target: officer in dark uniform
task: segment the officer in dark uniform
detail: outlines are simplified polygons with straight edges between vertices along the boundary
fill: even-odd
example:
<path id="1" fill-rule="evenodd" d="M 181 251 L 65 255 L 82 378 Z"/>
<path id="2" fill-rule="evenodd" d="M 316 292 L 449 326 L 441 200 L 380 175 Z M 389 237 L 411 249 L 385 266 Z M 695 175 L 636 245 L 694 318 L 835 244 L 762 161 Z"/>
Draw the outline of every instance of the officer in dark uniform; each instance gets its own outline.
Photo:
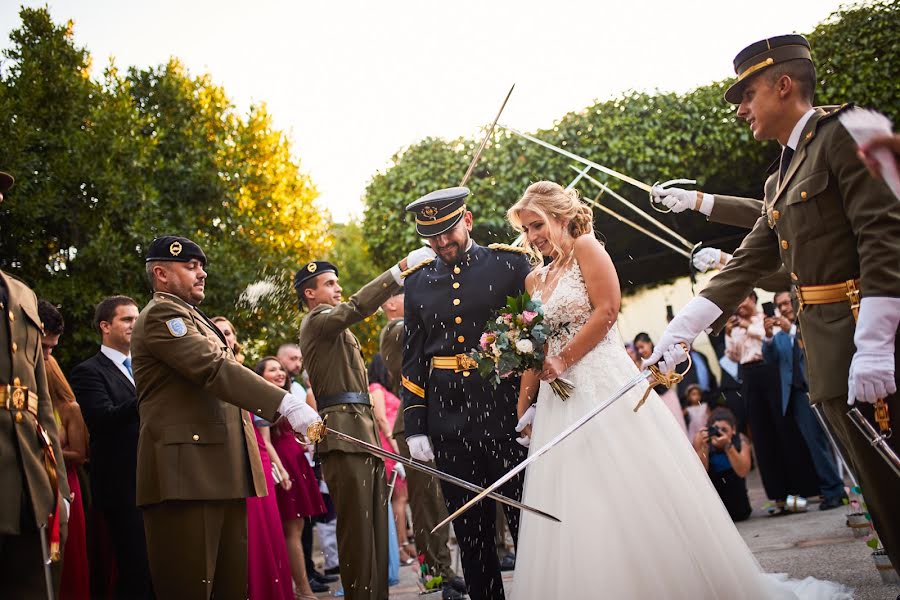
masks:
<path id="1" fill-rule="evenodd" d="M 43 565 L 41 535 L 46 536 L 53 580 L 52 587 L 58 591 L 61 572 L 59 561 L 67 509 L 62 501 L 70 496 L 46 379 L 41 343 L 43 329 L 34 292 L 18 279 L 0 271 L 0 598 L 39 598 L 48 594 Z M 13 177 L 0 171 L 0 201 L 13 184 Z"/>
<path id="2" fill-rule="evenodd" d="M 416 215 L 416 233 L 426 238 L 438 257 L 406 275 L 404 320 L 407 333 L 401 380 L 406 437 L 412 457 L 419 460 L 435 459 L 438 469 L 485 487 L 524 459 L 527 451 L 515 441 L 516 412 L 519 378 L 508 378 L 495 388 L 481 378 L 467 353 L 475 348 L 492 313 L 506 304 L 506 297 L 523 292 L 525 279 L 532 267 L 524 251 L 507 246 L 481 247 L 470 238 L 473 216 L 465 206 L 468 188 L 456 187 L 430 193 L 406 207 Z M 462 554 L 462 564 L 470 596 L 475 600 L 505 598 L 494 540 L 496 508 L 493 500 L 480 503 L 453 522 Z M 453 512 L 472 497 L 472 493 L 452 485 L 441 484 L 448 509 Z M 498 491 L 517 500 L 521 495 L 522 478 L 516 477 Z M 517 539 L 519 512 L 504 506 L 513 537 Z"/>

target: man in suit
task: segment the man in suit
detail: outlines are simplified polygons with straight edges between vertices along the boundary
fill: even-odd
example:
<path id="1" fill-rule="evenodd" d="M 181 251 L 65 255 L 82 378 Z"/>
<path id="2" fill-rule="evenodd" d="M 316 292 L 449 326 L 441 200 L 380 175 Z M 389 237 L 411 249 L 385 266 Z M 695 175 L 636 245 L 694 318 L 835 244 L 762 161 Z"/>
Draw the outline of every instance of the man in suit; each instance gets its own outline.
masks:
<path id="1" fill-rule="evenodd" d="M 765 39 L 742 50 L 734 60 L 738 80 L 726 91 L 726 100 L 738 105 L 737 116 L 747 121 L 755 140 L 777 139 L 783 150 L 766 183 L 763 212 L 726 267 L 669 324 L 648 364 L 659 362 L 666 371 L 686 357 L 680 343 L 688 344 L 705 328 L 721 329 L 731 312 L 761 277 L 786 267 L 798 296 L 800 328 L 804 342 L 811 403 L 821 403 L 829 425 L 847 451 L 859 478 L 876 531 L 895 567 L 900 564 L 900 514 L 894 509 L 900 493 L 900 478 L 847 416 L 848 403 L 855 405 L 864 417 L 874 422 L 876 402 L 882 398 L 895 421 L 900 413 L 900 399 L 897 394 L 897 338 L 900 310 L 900 204 L 884 183 L 871 177 L 857 155 L 855 142 L 836 116 L 842 108 L 817 109 L 812 106 L 816 77 L 807 40 L 796 34 Z M 900 437 L 892 436 L 887 443 L 900 452 Z"/>
<path id="2" fill-rule="evenodd" d="M 161 598 L 245 600 L 247 589 L 247 536 L 246 497 L 266 495 L 266 482 L 249 412 L 273 422 L 283 415 L 295 431 L 304 436 L 309 426 L 321 420 L 306 402 L 269 383 L 239 363 L 219 329 L 197 307 L 205 297 L 206 256 L 197 244 L 184 237 L 167 236 L 154 239 L 147 249 L 146 270 L 154 294 L 135 322 L 131 346 L 140 422 L 137 456 L 136 502 L 142 507 L 150 569 L 155 593 Z"/>
<path id="3" fill-rule="evenodd" d="M 434 191 L 406 207 L 415 214 L 417 234 L 426 238 L 438 257 L 406 276 L 404 318 L 406 337 L 401 378 L 406 438 L 412 459 L 435 460 L 437 468 L 480 486 L 487 486 L 525 458 L 527 452 L 515 439 L 519 378 L 508 377 L 495 388 L 481 377 L 467 353 L 475 348 L 493 311 L 506 305 L 506 297 L 520 294 L 531 265 L 521 249 L 504 246 L 481 247 L 470 238 L 474 215 L 466 209 L 467 188 L 459 187 Z M 475 600 L 505 598 L 495 540 L 496 521 L 495 502 L 480 502 L 453 522 L 462 555 L 462 564 L 469 595 Z M 448 511 L 455 511 L 475 494 L 441 482 Z M 521 474 L 500 488 L 500 493 L 514 499 L 521 498 L 522 480 Z M 519 512 L 503 505 L 513 540 L 517 540 Z"/>
<path id="4" fill-rule="evenodd" d="M 38 314 L 37 298 L 32 290 L 21 281 L 0 270 L 0 404 L 0 598 L 35 598 L 47 594 L 41 537 L 46 536 L 50 557 L 53 589 L 58 591 L 61 572 L 60 553 L 64 543 L 62 534 L 68 513 L 65 504 L 70 494 L 47 383 L 42 348 L 43 327 Z M 0 172 L 0 202 L 15 180 L 6 173 Z"/>
<path id="5" fill-rule="evenodd" d="M 700 387 L 702 394 L 702 401 L 710 406 L 711 409 L 714 408 L 719 394 L 718 385 L 715 375 L 711 369 L 708 360 L 705 355 L 691 348 L 690 354 L 694 367 L 684 377 L 683 381 L 679 383 L 677 389 L 682 405 L 684 405 L 686 400 L 685 395 L 686 391 L 690 385 L 695 384 Z"/>
<path id="6" fill-rule="evenodd" d="M 766 362 L 778 366 L 780 385 L 780 406 L 782 415 L 796 423 L 809 451 L 815 470 L 823 499 L 819 506 L 819 510 L 828 510 L 842 506 L 845 496 L 843 482 L 839 475 L 829 442 L 808 401 L 808 384 L 806 378 L 805 358 L 802 349 L 802 341 L 795 323 L 790 291 L 776 293 L 774 301 L 780 312 L 780 316 L 768 317 L 764 321 L 765 337 L 762 347 L 763 357 Z"/>
<path id="7" fill-rule="evenodd" d="M 137 303 L 128 296 L 113 296 L 104 299 L 96 306 L 93 323 L 101 338 L 100 351 L 72 369 L 70 379 L 90 433 L 90 477 L 93 505 L 103 516 L 112 543 L 118 577 L 115 589 L 118 598 L 153 598 L 142 516 L 135 499 L 139 419 L 130 348 L 133 329 L 139 313 Z"/>

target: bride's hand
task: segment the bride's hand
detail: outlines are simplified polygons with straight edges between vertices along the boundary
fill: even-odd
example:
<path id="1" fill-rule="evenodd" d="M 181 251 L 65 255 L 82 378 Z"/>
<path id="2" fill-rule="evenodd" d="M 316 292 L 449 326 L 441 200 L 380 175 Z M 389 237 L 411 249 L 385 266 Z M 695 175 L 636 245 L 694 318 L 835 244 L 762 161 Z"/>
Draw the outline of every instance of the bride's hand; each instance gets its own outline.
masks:
<path id="1" fill-rule="evenodd" d="M 559 378 L 567 368 L 565 361 L 559 355 L 545 358 L 540 376 L 541 380 L 549 382 Z"/>

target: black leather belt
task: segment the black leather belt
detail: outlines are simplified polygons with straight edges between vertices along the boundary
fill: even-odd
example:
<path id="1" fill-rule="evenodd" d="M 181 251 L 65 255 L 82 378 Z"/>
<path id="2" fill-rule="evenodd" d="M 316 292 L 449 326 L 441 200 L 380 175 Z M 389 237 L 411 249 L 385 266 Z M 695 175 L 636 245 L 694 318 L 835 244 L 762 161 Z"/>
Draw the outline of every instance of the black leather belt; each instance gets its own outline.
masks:
<path id="1" fill-rule="evenodd" d="M 325 408 L 336 405 L 343 404 L 359 404 L 370 405 L 369 392 L 342 392 L 340 393 L 332 394 L 316 399 L 317 407 L 320 411 Z"/>

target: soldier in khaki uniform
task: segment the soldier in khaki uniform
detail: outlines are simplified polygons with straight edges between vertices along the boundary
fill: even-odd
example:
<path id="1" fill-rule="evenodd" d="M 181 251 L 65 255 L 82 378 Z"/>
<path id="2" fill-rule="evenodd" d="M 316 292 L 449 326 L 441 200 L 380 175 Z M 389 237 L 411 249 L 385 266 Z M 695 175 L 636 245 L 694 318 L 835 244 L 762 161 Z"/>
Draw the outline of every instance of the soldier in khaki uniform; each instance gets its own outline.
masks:
<path id="1" fill-rule="evenodd" d="M 295 275 L 294 284 L 301 306 L 309 310 L 301 324 L 299 342 L 318 408 L 328 427 L 380 447 L 373 411 L 369 401 L 367 372 L 359 342 L 348 328 L 373 314 L 384 301 L 401 289 L 401 271 L 405 270 L 409 259 L 405 259 L 342 302 L 337 267 L 328 262 L 316 261 L 304 265 Z M 388 596 L 388 541 L 386 480 L 383 460 L 368 454 L 361 448 L 347 442 L 327 437 L 317 445 L 323 474 L 336 509 L 339 565 L 342 583 L 347 599 L 385 600 Z M 409 258 L 418 256 L 414 251 Z"/>
<path id="2" fill-rule="evenodd" d="M 221 332 L 196 306 L 204 299 L 206 255 L 196 244 L 186 238 L 167 236 L 152 241 L 146 258 L 148 275 L 155 294 L 137 318 L 132 337 L 132 359 L 140 419 L 140 430 L 137 454 L 137 503 L 143 510 L 150 568 L 156 597 L 179 599 L 245 599 L 247 591 L 247 540 L 246 497 L 266 495 L 266 485 L 255 435 L 247 410 L 273 422 L 283 415 L 300 434 L 320 418 L 302 399 L 291 396 L 238 363 Z"/>
<path id="3" fill-rule="evenodd" d="M 47 383 L 41 345 L 43 326 L 38 314 L 37 299 L 33 291 L 16 278 L 0 271 L 0 407 L 0 598 L 36 598 L 45 596 L 47 588 L 43 566 L 41 536 L 47 535 L 52 562 L 53 588 L 58 591 L 61 572 L 59 559 L 63 541 L 61 535 L 68 512 L 63 501 L 70 495 Z M 0 172 L 0 203 L 14 182 L 10 175 Z"/>
<path id="4" fill-rule="evenodd" d="M 799 321 L 805 343 L 811 402 L 821 403 L 829 423 L 848 452 L 856 470 L 878 535 L 896 568 L 900 563 L 900 516 L 895 509 L 900 493 L 900 480 L 845 414 L 850 402 L 872 421 L 875 400 L 884 397 L 895 423 L 900 413 L 895 368 L 897 357 L 896 337 L 900 320 L 900 205 L 883 182 L 871 178 L 856 154 L 856 144 L 835 116 L 841 109 L 815 109 L 811 106 L 816 79 L 807 41 L 800 35 L 787 35 L 757 42 L 739 53 L 734 62 L 738 79 L 726 93 L 726 100 L 739 105 L 737 115 L 748 122 L 756 140 L 777 139 L 783 146 L 782 156 L 765 185 L 764 211 L 726 268 L 670 322 L 648 364 L 660 361 L 664 370 L 685 359 L 680 343 L 689 343 L 709 325 L 718 330 L 760 277 L 776 271 L 783 263 L 792 278 L 799 302 Z M 900 451 L 900 442 L 896 436 L 888 440 L 892 448 Z"/>
<path id="5" fill-rule="evenodd" d="M 465 581 L 455 574 L 451 565 L 451 555 L 448 547 L 449 529 L 445 527 L 434 533 L 430 531 L 448 516 L 445 501 L 437 479 L 413 469 L 407 469 L 407 482 L 417 552 L 424 554 L 425 562 L 432 576 L 442 576 L 442 600 L 455 600 L 465 597 Z M 405 334 L 403 317 L 404 307 L 404 297 L 402 293 L 391 298 L 381 306 L 390 322 L 382 330 L 380 338 L 380 352 L 391 375 L 394 393 L 399 396 Z M 396 418 L 392 435 L 402 456 L 411 458 L 404 431 L 404 420 L 402 414 Z M 434 468 L 434 460 L 424 463 Z"/>

